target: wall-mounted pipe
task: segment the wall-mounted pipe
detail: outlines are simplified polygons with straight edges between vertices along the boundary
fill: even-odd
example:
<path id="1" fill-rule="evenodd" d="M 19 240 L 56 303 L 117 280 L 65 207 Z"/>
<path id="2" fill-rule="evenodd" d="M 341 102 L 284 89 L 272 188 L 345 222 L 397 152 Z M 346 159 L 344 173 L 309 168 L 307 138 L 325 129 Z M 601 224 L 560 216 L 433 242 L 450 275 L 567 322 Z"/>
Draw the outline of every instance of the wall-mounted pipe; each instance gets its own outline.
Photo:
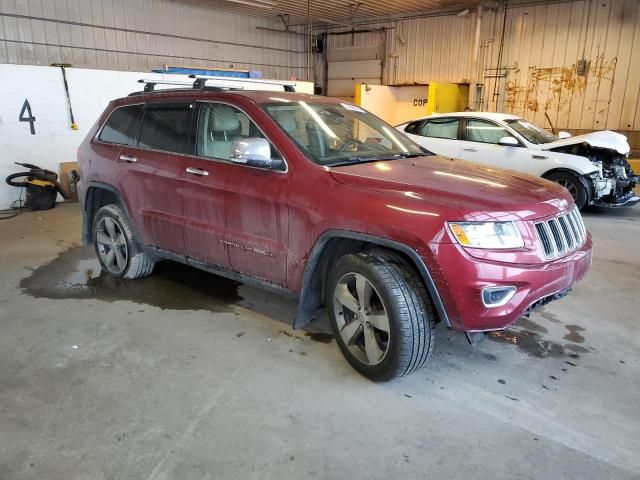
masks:
<path id="1" fill-rule="evenodd" d="M 481 33 L 482 11 L 483 7 L 480 3 L 477 7 L 476 16 L 476 26 L 473 46 L 472 55 L 472 61 L 473 81 L 470 86 L 468 103 L 471 110 L 477 110 L 477 86 L 479 82 L 480 72 L 480 37 Z"/>

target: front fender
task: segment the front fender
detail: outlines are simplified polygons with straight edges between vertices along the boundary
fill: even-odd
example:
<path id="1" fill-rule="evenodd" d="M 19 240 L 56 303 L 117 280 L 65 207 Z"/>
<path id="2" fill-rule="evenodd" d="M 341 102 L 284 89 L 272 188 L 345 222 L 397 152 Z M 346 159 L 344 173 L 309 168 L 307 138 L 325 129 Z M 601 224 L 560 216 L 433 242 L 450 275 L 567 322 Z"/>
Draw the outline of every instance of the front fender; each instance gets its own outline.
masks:
<path id="1" fill-rule="evenodd" d="M 437 312 L 442 322 L 447 326 L 451 326 L 448 315 L 431 273 L 424 260 L 416 250 L 404 244 L 389 239 L 353 231 L 341 230 L 327 230 L 316 241 L 305 265 L 300 294 L 300 299 L 293 324 L 293 328 L 300 328 L 308 324 L 315 316 L 321 305 L 322 300 L 314 278 L 319 274 L 318 269 L 321 257 L 326 254 L 325 248 L 331 239 L 340 238 L 360 241 L 375 245 L 402 253 L 411 259 L 421 276 L 430 295 Z"/>
<path id="2" fill-rule="evenodd" d="M 571 171 L 579 175 L 589 175 L 595 173 L 600 173 L 600 168 L 592 163 L 588 158 L 576 155 L 548 151 L 544 151 L 540 154 L 548 157 L 545 162 L 541 176 L 544 176 L 553 170 L 564 170 Z"/>

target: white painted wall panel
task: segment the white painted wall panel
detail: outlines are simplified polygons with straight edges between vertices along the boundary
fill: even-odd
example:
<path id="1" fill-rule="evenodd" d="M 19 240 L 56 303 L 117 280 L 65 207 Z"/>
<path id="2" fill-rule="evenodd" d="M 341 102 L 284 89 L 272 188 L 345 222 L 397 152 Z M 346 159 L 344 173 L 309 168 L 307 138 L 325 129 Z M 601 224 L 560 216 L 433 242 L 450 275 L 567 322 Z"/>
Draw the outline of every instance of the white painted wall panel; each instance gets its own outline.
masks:
<path id="1" fill-rule="evenodd" d="M 381 60 L 366 60 L 364 61 L 334 62 L 329 62 L 328 67 L 328 76 L 329 80 L 338 79 L 369 78 L 381 78 Z"/>

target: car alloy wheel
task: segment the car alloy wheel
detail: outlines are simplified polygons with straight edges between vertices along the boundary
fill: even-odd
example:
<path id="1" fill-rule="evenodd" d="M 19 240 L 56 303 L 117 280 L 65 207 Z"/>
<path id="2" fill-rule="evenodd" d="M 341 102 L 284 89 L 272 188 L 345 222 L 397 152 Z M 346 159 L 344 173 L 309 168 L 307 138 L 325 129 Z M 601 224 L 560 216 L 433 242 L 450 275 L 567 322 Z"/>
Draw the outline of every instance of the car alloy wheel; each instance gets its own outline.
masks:
<path id="1" fill-rule="evenodd" d="M 344 343 L 356 359 L 366 365 L 372 366 L 381 363 L 389 352 L 390 338 L 390 330 L 388 314 L 380 296 L 369 280 L 360 273 L 345 273 L 338 282 L 334 291 L 334 312 L 339 333 Z"/>
<path id="2" fill-rule="evenodd" d="M 574 200 L 575 201 L 577 201 L 578 195 L 578 189 L 575 183 L 569 180 L 565 179 L 557 179 L 556 182 L 557 183 L 562 186 L 569 191 L 569 192 Z"/>
<path id="3" fill-rule="evenodd" d="M 117 274 L 124 272 L 128 264 L 128 250 L 126 238 L 123 229 L 116 220 L 105 215 L 99 222 L 96 231 L 96 237 L 97 249 L 103 264 L 108 269 L 110 273 Z"/>

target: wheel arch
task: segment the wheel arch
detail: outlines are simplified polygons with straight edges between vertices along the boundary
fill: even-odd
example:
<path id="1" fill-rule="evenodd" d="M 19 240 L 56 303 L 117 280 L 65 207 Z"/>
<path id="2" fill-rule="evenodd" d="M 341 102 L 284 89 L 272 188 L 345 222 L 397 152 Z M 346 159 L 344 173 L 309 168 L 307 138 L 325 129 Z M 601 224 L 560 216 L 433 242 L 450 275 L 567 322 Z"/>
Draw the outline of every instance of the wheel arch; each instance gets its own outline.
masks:
<path id="1" fill-rule="evenodd" d="M 134 234 L 139 238 L 135 226 L 131 220 L 131 216 L 120 192 L 114 186 L 100 182 L 91 182 L 87 188 L 84 201 L 82 235 L 84 245 L 94 242 L 92 228 L 95 215 L 99 209 L 106 205 L 112 204 L 116 204 L 121 207 L 127 216 L 130 224 L 134 230 Z"/>
<path id="2" fill-rule="evenodd" d="M 544 173 L 541 177 L 548 180 L 550 176 L 556 173 L 564 173 L 569 174 L 575 176 L 582 185 L 586 192 L 586 197 L 584 206 L 580 206 L 581 210 L 585 206 L 591 205 L 594 197 L 594 187 L 592 179 L 589 176 L 589 174 L 582 174 L 569 168 L 558 167 L 550 170 Z"/>
<path id="3" fill-rule="evenodd" d="M 430 295 L 440 320 L 447 326 L 451 326 L 447 313 L 432 276 L 424 261 L 416 251 L 410 247 L 397 241 L 362 233 L 344 230 L 330 230 L 323 233 L 316 241 L 311 251 L 304 269 L 298 305 L 292 328 L 302 328 L 313 320 L 324 302 L 326 282 L 331 267 L 337 259 L 346 254 L 359 252 L 367 249 L 380 248 L 392 251 L 402 257 L 421 277 Z"/>
<path id="4" fill-rule="evenodd" d="M 546 171 L 541 175 L 539 175 L 543 178 L 547 179 L 547 177 L 555 173 L 568 173 L 574 175 L 578 177 L 582 177 L 589 174 L 584 174 L 579 172 L 579 171 L 566 167 L 555 167 Z"/>

